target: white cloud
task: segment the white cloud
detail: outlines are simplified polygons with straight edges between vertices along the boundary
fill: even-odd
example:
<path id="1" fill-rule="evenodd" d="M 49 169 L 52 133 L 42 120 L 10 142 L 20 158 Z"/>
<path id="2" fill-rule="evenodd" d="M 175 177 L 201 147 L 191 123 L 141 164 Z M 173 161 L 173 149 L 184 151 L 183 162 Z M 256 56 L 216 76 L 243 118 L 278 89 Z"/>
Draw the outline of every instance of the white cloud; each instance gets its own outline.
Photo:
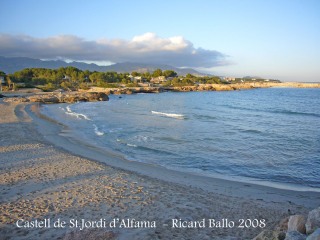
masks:
<path id="1" fill-rule="evenodd" d="M 166 38 L 162 38 L 153 33 L 145 33 L 145 34 L 133 37 L 132 40 L 112 39 L 101 39 L 94 41 L 89 41 L 79 37 L 71 35 L 62 35 L 45 38 L 37 38 L 25 35 L 16 35 L 0 34 L 0 56 L 13 57 L 27 57 L 45 59 L 68 59 L 80 61 L 97 61 L 124 62 L 128 61 L 133 62 L 140 62 L 166 64 L 178 67 L 205 67 L 205 68 L 224 65 L 226 56 L 218 51 L 199 48 L 195 48 L 191 42 L 180 36 Z"/>
<path id="2" fill-rule="evenodd" d="M 182 50 L 186 48 L 191 44 L 181 37 L 179 36 L 166 39 L 164 39 L 159 37 L 154 33 L 146 33 L 144 34 L 139 36 L 135 36 L 130 43 L 130 44 L 133 48 L 137 47 L 141 47 L 138 49 L 145 51 L 178 51 Z"/>

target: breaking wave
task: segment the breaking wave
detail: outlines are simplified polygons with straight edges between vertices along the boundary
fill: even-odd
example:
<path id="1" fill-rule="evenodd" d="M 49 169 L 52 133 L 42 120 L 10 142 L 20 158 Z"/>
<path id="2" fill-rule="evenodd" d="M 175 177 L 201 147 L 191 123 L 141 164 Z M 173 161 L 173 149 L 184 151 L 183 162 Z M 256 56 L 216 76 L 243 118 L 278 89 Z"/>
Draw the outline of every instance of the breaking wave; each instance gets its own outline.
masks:
<path id="1" fill-rule="evenodd" d="M 139 147 L 137 145 L 128 143 L 126 145 L 130 147 Z"/>
<path id="2" fill-rule="evenodd" d="M 177 119 L 185 119 L 185 116 L 181 114 L 169 113 L 159 112 L 155 111 L 151 111 L 152 114 L 163 116 Z"/>
<path id="3" fill-rule="evenodd" d="M 74 116 L 79 119 L 82 119 L 90 121 L 91 119 L 84 114 L 73 112 L 70 107 L 71 106 L 67 106 L 66 108 L 66 112 L 65 112 L 66 114 Z"/>
<path id="4" fill-rule="evenodd" d="M 104 135 L 104 132 L 99 131 L 98 127 L 94 124 L 93 125 L 95 134 L 98 136 L 100 136 Z"/>

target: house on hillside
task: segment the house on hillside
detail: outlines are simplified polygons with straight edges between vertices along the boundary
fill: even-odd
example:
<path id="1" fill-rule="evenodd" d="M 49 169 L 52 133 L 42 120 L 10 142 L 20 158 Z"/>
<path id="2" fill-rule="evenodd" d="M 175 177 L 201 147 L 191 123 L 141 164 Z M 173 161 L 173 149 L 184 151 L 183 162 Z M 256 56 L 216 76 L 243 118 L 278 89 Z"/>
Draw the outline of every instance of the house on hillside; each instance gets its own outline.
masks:
<path id="1" fill-rule="evenodd" d="M 237 79 L 234 77 L 224 77 L 224 80 L 229 82 L 234 81 Z"/>
<path id="2" fill-rule="evenodd" d="M 131 74 L 127 76 L 130 78 L 131 82 L 140 83 L 144 82 L 143 81 L 143 78 L 140 76 L 132 76 Z"/>
<path id="3" fill-rule="evenodd" d="M 167 81 L 166 77 L 164 76 L 160 76 L 158 77 L 154 77 L 149 81 L 154 84 L 159 84 Z"/>

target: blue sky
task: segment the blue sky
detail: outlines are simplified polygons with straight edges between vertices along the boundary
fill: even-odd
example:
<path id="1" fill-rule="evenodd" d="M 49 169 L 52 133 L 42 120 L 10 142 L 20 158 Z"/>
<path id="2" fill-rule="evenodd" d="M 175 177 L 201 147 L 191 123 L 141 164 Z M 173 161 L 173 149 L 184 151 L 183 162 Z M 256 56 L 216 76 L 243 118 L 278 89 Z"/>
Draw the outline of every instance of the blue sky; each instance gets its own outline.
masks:
<path id="1" fill-rule="evenodd" d="M 0 42 L 0 56 L 25 56 L 46 59 L 62 59 L 111 62 L 136 61 L 167 63 L 172 65 L 191 67 L 215 74 L 240 77 L 248 75 L 279 79 L 285 81 L 320 81 L 320 0 L 236 0 L 158 1 L 137 0 L 133 1 L 63 0 L 28 0 L 1 0 Z"/>

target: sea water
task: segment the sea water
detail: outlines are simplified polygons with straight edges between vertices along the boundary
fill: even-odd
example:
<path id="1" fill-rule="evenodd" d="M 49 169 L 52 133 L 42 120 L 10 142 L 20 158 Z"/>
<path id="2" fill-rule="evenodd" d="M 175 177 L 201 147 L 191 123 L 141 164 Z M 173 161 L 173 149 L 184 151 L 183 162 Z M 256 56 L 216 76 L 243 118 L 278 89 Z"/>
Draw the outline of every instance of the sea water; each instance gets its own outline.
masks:
<path id="1" fill-rule="evenodd" d="M 320 190 L 320 89 L 269 88 L 239 91 L 221 92 L 196 92 L 180 93 L 168 92 L 157 94 L 140 94 L 116 96 L 111 94 L 109 102 L 92 102 L 71 104 L 43 105 L 41 112 L 68 126 L 72 136 L 97 147 L 115 151 L 121 154 L 129 160 L 138 161 L 159 165 L 172 169 L 215 177 L 281 186 L 291 186 L 302 189 Z"/>

